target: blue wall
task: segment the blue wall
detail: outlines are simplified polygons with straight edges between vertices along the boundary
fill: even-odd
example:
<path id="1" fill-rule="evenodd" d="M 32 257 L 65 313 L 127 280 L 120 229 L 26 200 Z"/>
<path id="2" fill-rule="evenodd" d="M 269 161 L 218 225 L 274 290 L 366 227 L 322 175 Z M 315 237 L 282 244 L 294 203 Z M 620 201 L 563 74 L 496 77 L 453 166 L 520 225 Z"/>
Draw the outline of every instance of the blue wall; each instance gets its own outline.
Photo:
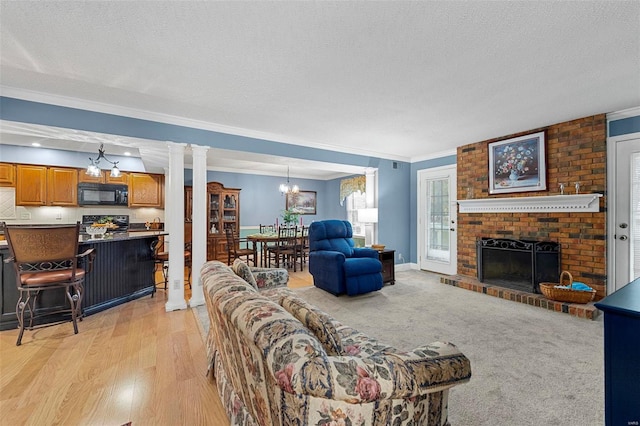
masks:
<path id="1" fill-rule="evenodd" d="M 609 136 L 611 137 L 634 133 L 640 132 L 640 116 L 635 116 L 609 122 Z"/>
<path id="2" fill-rule="evenodd" d="M 278 190 L 279 185 L 283 182 L 283 178 L 279 177 L 225 172 L 207 171 L 207 182 L 218 182 L 229 188 L 241 188 L 240 212 L 241 226 L 256 226 L 260 224 L 274 224 L 276 217 L 282 224 L 282 213 L 286 206 L 285 197 Z M 316 215 L 305 215 L 301 216 L 304 225 L 314 220 L 321 220 L 335 217 L 327 205 L 328 199 L 326 195 L 328 182 L 319 180 L 291 178 L 291 181 L 299 186 L 302 191 L 316 191 L 317 201 Z M 185 170 L 185 185 L 192 185 L 192 170 Z M 345 214 L 343 207 L 342 216 L 337 216 L 342 219 Z"/>
<path id="3" fill-rule="evenodd" d="M 0 144 L 0 161 L 6 162 L 28 164 L 48 164 L 63 167 L 85 168 L 88 164 L 89 157 L 94 158 L 98 157 L 97 151 L 92 155 L 82 152 L 78 152 L 43 148 L 27 147 Z M 118 162 L 118 167 L 122 170 L 144 172 L 145 168 L 140 158 L 129 157 L 113 155 L 107 155 L 110 160 Z M 103 165 L 106 169 L 110 165 L 107 163 Z M 101 161 L 101 167 L 103 162 Z"/>

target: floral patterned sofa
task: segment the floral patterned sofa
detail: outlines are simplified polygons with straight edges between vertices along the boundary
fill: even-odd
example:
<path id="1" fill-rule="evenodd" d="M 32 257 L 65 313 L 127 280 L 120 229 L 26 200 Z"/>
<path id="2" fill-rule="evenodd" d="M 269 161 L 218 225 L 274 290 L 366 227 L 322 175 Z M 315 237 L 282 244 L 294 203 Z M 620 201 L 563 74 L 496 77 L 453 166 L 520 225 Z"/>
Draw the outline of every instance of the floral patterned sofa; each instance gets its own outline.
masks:
<path id="1" fill-rule="evenodd" d="M 211 369 L 224 406 L 233 425 L 448 425 L 448 392 L 452 386 L 467 382 L 471 375 L 470 362 L 452 343 L 434 342 L 406 352 L 399 351 L 340 323 L 298 297 L 285 287 L 287 279 L 270 279 L 268 271 L 254 271 L 241 261 L 234 263 L 233 269 L 218 261 L 209 261 L 201 270 L 210 325 L 207 347 Z M 261 286 L 255 276 L 260 276 Z"/>

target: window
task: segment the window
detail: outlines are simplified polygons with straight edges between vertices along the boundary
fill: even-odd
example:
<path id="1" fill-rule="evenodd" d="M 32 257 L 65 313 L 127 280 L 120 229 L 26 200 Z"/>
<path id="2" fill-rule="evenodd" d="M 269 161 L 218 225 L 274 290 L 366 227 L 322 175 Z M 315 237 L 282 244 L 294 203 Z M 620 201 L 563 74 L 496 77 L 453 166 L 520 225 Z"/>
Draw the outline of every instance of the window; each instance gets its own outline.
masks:
<path id="1" fill-rule="evenodd" d="M 358 222 L 358 217 L 357 210 L 360 209 L 366 208 L 366 194 L 359 191 L 352 193 L 346 197 L 347 220 L 352 223 L 354 237 L 356 236 L 364 238 L 365 236 L 365 224 Z"/>

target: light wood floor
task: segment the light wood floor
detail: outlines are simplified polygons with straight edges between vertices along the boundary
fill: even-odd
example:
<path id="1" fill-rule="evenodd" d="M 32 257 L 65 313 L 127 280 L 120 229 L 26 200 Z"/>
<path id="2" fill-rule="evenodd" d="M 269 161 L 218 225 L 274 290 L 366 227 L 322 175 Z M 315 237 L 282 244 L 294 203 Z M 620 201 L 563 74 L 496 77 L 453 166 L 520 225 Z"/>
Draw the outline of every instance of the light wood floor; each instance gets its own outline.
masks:
<path id="1" fill-rule="evenodd" d="M 79 325 L 79 334 L 74 335 L 71 322 L 25 332 L 21 346 L 15 346 L 18 330 L 0 331 L 0 425 L 123 425 L 131 420 L 133 426 L 144 425 L 207 425 L 224 426 L 229 424 L 213 381 L 206 376 L 206 355 L 203 340 L 192 309 L 170 312 L 165 312 L 166 297 L 163 290 L 159 290 L 154 298 L 147 296 L 87 317 Z M 312 279 L 308 272 L 290 272 L 290 287 L 312 286 Z"/>

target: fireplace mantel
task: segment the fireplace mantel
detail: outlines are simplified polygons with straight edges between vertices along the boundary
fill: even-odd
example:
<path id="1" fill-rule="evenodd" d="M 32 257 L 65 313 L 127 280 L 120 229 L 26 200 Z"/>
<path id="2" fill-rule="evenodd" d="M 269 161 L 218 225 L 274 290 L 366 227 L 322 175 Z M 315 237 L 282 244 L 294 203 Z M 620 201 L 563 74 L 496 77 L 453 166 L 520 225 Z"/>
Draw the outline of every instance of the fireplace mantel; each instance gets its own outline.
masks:
<path id="1" fill-rule="evenodd" d="M 527 213 L 550 212 L 599 212 L 601 194 L 593 193 L 595 194 L 585 194 L 542 196 L 502 198 L 491 198 L 475 199 L 457 200 L 459 207 L 459 213 L 507 213 L 518 212 Z"/>

